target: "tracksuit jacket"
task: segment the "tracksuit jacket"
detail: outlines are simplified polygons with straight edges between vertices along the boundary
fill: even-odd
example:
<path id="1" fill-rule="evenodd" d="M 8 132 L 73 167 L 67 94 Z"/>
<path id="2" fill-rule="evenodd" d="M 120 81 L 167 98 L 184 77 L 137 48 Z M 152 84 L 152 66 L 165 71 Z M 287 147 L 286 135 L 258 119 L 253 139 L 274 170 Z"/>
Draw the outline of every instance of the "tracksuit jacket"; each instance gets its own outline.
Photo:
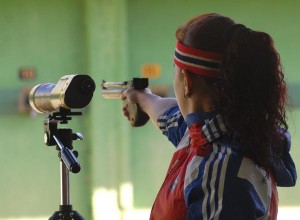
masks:
<path id="1" fill-rule="evenodd" d="M 177 147 L 171 162 L 164 182 L 153 205 L 150 217 L 150 220 L 208 220 L 216 219 L 225 220 L 232 220 L 277 219 L 278 201 L 277 186 L 294 186 L 296 181 L 297 176 L 294 163 L 289 153 L 290 149 L 290 134 L 286 131 L 282 131 L 286 138 L 286 150 L 279 165 L 274 165 L 272 174 L 267 176 L 265 171 L 256 165 L 251 159 L 246 157 L 241 153 L 239 143 L 229 138 L 221 116 L 215 113 L 204 113 L 204 112 L 189 114 L 185 121 L 178 107 L 173 107 L 167 111 L 157 120 L 161 131 Z"/>

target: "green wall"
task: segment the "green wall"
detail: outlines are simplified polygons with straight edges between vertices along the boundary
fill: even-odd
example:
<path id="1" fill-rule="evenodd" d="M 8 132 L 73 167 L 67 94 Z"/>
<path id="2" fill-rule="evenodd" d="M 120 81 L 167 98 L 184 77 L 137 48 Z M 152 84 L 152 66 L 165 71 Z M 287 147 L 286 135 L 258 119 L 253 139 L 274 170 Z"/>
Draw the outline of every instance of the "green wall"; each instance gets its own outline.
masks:
<path id="1" fill-rule="evenodd" d="M 1 15 L 0 20 L 0 24 L 2 28 L 0 38 L 0 46 L 1 50 L 0 59 L 1 64 L 0 68 L 1 72 L 1 79 L 0 84 L 1 88 L 9 88 L 12 86 L 24 86 L 24 83 L 17 80 L 17 73 L 20 67 L 34 66 L 38 71 L 38 80 L 42 82 L 46 80 L 57 80 L 63 74 L 69 73 L 86 72 L 85 30 L 84 27 L 84 15 L 82 12 L 84 4 L 81 0 L 68 0 L 60 1 L 54 0 L 44 1 L 28 0 L 24 1 L 20 0 L 1 0 L 0 5 Z"/>
<path id="2" fill-rule="evenodd" d="M 114 0 L 101 1 L 87 0 L 86 5 L 87 46 L 89 59 L 89 70 L 97 84 L 97 90 L 91 106 L 90 122 L 89 129 L 89 139 L 92 145 L 90 160 L 92 176 L 92 187 L 93 189 L 92 202 L 94 210 L 93 214 L 96 219 L 115 218 L 107 217 L 125 209 L 122 203 L 122 199 L 121 185 L 125 183 L 130 183 L 131 179 L 129 166 L 131 149 L 130 145 L 129 125 L 121 113 L 122 103 L 118 100 L 107 100 L 102 98 L 100 88 L 101 80 L 112 81 L 123 81 L 128 79 L 127 33 L 127 18 L 126 1 Z"/>
<path id="3" fill-rule="evenodd" d="M 116 211 L 120 210 L 121 214 L 130 209 L 151 208 L 153 202 L 162 182 L 173 152 L 171 144 L 149 123 L 141 128 L 132 128 L 121 113 L 122 103 L 116 100 L 106 100 L 101 97 L 100 83 L 103 79 L 109 81 L 122 81 L 134 76 L 140 76 L 140 66 L 146 63 L 159 63 L 163 72 L 160 78 L 150 80 L 151 85 L 166 85 L 172 89 L 173 71 L 173 54 L 175 42 L 174 33 L 177 27 L 193 16 L 201 13 L 218 12 L 229 16 L 253 29 L 264 30 L 272 35 L 283 62 L 288 83 L 294 86 L 291 95 L 292 101 L 298 96 L 300 79 L 297 74 L 297 52 L 300 48 L 297 37 L 299 32 L 298 24 L 300 20 L 298 9 L 300 5 L 296 0 L 286 2 L 278 1 L 241 1 L 167 0 L 163 1 L 153 0 L 66 0 L 62 1 L 54 0 L 43 1 L 37 0 L 0 0 L 0 105 L 0 138 L 0 193 L 1 197 L 0 208 L 0 219 L 22 217 L 50 216 L 57 209 L 60 202 L 59 175 L 59 161 L 56 150 L 43 144 L 43 114 L 33 117 L 28 114 L 18 112 L 16 105 L 20 89 L 45 82 L 56 83 L 61 76 L 72 73 L 89 74 L 94 78 L 97 86 L 92 102 L 83 112 L 83 116 L 75 117 L 67 126 L 76 131 L 82 132 L 85 138 L 82 142 L 74 142 L 75 149 L 79 151 L 79 160 L 83 168 L 79 174 L 71 174 L 71 201 L 75 209 L 88 219 L 105 219 L 113 220 L 118 218 L 101 217 L 102 212 L 111 213 L 104 202 L 106 193 L 109 197 L 106 203 L 112 203 Z M 299 134 L 300 112 L 298 108 L 291 108 L 289 115 L 289 120 L 293 141 L 292 153 L 299 168 Z M 280 189 L 280 206 L 300 206 L 300 190 L 298 186 L 292 189 Z M 17 76 L 21 67 L 35 67 L 38 75 L 35 81 L 20 81 Z M 133 204 L 130 197 L 125 197 L 122 187 L 125 183 L 133 187 Z"/>

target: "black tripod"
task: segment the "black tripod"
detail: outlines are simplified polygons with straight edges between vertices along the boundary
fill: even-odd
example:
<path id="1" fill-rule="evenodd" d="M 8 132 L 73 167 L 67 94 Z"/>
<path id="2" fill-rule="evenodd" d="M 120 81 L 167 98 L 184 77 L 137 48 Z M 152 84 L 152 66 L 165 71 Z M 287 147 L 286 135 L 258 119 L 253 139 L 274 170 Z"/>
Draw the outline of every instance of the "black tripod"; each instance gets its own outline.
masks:
<path id="1" fill-rule="evenodd" d="M 77 159 L 78 155 L 78 151 L 73 151 L 72 141 L 78 139 L 82 140 L 83 136 L 79 133 L 73 133 L 72 129 L 57 129 L 57 123 L 66 124 L 71 120 L 71 116 L 82 115 L 82 112 L 72 112 L 68 109 L 60 108 L 59 112 L 55 112 L 47 117 L 44 122 L 44 127 L 45 131 L 44 138 L 45 144 L 49 146 L 57 145 L 56 149 L 59 151 L 60 165 L 61 191 L 61 203 L 59 207 L 59 211 L 55 211 L 53 215 L 48 220 L 84 220 L 84 218 L 76 211 L 72 209 L 72 205 L 70 204 L 69 179 L 69 171 L 77 174 L 80 170 L 80 165 Z"/>

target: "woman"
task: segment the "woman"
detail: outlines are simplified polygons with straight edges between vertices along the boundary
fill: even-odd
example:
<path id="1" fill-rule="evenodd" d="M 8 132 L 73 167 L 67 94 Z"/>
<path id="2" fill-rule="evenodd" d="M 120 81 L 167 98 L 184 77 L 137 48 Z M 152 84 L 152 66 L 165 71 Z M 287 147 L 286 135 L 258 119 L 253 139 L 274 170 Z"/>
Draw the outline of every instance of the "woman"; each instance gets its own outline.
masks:
<path id="1" fill-rule="evenodd" d="M 152 209 L 150 220 L 209 219 L 277 219 L 278 200 L 276 186 L 294 186 L 296 181 L 296 172 L 294 164 L 289 154 L 290 146 L 290 137 L 288 132 L 285 112 L 286 96 L 286 87 L 278 53 L 274 47 L 272 39 L 268 34 L 251 30 L 227 17 L 216 14 L 205 14 L 191 19 L 176 31 L 177 42 L 174 59 L 175 72 L 174 81 L 174 87 L 176 98 L 162 98 L 152 94 L 149 90 L 145 91 L 127 90 L 123 93 L 123 98 L 139 105 L 150 117 L 152 121 L 176 147 L 166 178 L 158 194 Z M 127 108 L 123 108 L 124 114 L 128 116 Z"/>

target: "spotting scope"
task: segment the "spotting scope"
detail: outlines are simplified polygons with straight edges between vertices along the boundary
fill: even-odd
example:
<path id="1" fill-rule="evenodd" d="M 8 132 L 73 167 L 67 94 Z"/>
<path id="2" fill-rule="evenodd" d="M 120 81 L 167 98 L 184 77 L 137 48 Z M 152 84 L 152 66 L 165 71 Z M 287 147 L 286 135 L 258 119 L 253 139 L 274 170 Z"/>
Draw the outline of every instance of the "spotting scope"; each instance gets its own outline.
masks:
<path id="1" fill-rule="evenodd" d="M 79 109 L 83 108 L 89 104 L 93 96 L 93 93 L 95 89 L 95 82 L 90 76 L 86 75 L 66 75 L 60 78 L 56 84 L 52 83 L 47 83 L 39 84 L 32 88 L 29 95 L 29 102 L 32 109 L 39 113 L 47 114 L 58 111 L 61 107 L 67 109 Z"/>

